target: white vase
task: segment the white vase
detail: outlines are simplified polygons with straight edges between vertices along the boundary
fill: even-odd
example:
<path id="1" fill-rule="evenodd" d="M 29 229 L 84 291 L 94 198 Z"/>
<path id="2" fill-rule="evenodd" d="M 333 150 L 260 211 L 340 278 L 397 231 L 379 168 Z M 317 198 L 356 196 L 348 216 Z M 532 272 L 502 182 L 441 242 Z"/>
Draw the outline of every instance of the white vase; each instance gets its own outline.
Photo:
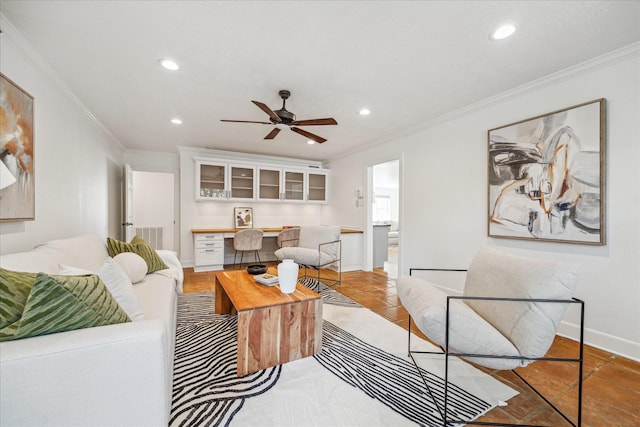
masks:
<path id="1" fill-rule="evenodd" d="M 283 293 L 288 294 L 295 292 L 297 282 L 299 267 L 292 259 L 284 259 L 278 266 L 278 272 L 279 284 L 280 288 Z"/>

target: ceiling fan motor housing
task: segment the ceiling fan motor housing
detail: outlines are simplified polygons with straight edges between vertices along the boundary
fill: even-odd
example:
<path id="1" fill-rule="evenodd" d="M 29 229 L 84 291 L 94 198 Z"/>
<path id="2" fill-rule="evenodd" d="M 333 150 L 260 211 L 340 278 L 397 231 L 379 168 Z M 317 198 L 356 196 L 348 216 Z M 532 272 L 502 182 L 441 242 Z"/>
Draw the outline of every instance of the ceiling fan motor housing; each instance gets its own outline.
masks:
<path id="1" fill-rule="evenodd" d="M 289 125 L 293 121 L 295 121 L 296 117 L 295 115 L 287 110 L 285 106 L 286 100 L 290 97 L 291 93 L 289 90 L 280 90 L 279 95 L 283 101 L 282 108 L 278 110 L 274 110 L 274 113 L 281 119 L 283 124 Z M 275 120 L 271 119 L 272 123 L 277 123 Z"/>
<path id="2" fill-rule="evenodd" d="M 278 110 L 274 110 L 274 112 L 282 121 L 282 123 L 287 124 L 287 125 L 296 120 L 296 115 L 283 108 Z M 272 123 L 277 123 L 275 120 L 271 119 Z"/>

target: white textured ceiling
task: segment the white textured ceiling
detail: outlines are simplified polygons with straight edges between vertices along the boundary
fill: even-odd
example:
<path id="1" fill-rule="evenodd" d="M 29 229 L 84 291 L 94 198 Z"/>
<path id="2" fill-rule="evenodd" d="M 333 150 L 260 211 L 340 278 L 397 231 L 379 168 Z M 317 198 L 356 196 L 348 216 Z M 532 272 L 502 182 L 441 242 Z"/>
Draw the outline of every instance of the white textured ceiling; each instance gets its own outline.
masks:
<path id="1" fill-rule="evenodd" d="M 0 1 L 0 11 L 44 58 L 73 93 L 126 148 L 172 152 L 181 145 L 321 160 L 330 159 L 394 137 L 448 112 L 640 40 L 640 1 L 434 1 L 414 2 L 392 1 L 232 1 Z M 293 92 L 286 106 L 301 119 L 334 117 L 340 125 L 303 128 L 328 139 L 327 143 L 308 146 L 302 136 L 284 130 L 272 142 L 261 139 L 272 129 L 271 125 L 224 123 L 219 119 L 265 120 L 269 117 L 249 101 L 262 101 L 275 110 L 282 105 L 277 93 L 282 88 Z M 488 35 L 499 23 L 514 22 L 519 29 L 512 38 L 498 42 L 488 41 Z M 173 58 L 182 66 L 179 72 L 167 72 L 157 65 L 158 58 Z M 176 115 L 185 122 L 179 128 L 168 121 Z M 357 111 L 367 105 L 372 115 L 362 118 Z"/>

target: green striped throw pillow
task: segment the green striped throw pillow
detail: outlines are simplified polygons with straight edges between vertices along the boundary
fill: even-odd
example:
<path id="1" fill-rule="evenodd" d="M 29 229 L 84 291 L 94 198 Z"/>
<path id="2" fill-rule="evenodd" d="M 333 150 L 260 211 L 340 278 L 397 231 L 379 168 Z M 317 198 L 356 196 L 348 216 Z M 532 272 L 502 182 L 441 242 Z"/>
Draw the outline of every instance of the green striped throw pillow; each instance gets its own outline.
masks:
<path id="1" fill-rule="evenodd" d="M 23 295 L 25 291 L 17 288 L 25 288 L 29 290 L 28 295 L 23 305 L 19 318 L 11 322 L 6 322 L 4 318 L 0 332 L 0 341 L 12 340 L 85 328 L 128 322 L 131 320 L 118 304 L 100 278 L 96 275 L 74 276 L 57 276 L 38 273 L 32 283 L 28 283 L 28 273 L 5 272 L 2 278 L 2 289 L 14 289 L 14 294 Z M 17 275 L 21 277 L 17 282 L 5 282 L 5 278 Z M 19 296 L 15 301 L 15 306 L 21 306 L 22 300 Z M 6 295 L 2 294 L 3 300 Z"/>
<path id="2" fill-rule="evenodd" d="M 36 273 L 30 273 L 16 272 L 0 268 L 0 331 L 13 324 L 21 318 L 23 310 L 32 287 L 37 275 Z"/>
<path id="3" fill-rule="evenodd" d="M 130 243 L 122 242 L 111 238 L 107 238 L 107 248 L 110 256 L 114 257 L 120 253 L 127 252 L 131 252 L 135 253 L 143 258 L 147 265 L 147 274 L 159 270 L 167 269 L 168 267 L 160 257 L 150 243 L 136 235 L 132 239 Z"/>

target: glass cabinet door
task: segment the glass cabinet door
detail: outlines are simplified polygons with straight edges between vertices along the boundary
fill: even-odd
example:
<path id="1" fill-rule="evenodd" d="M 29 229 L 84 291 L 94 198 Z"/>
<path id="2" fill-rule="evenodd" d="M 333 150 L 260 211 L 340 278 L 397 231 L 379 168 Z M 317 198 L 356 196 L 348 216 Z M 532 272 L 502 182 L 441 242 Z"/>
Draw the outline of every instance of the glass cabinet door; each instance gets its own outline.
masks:
<path id="1" fill-rule="evenodd" d="M 277 169 L 264 169 L 260 168 L 258 171 L 258 198 L 262 200 L 280 200 L 281 196 L 280 184 L 281 178 L 281 170 Z"/>
<path id="2" fill-rule="evenodd" d="M 205 199 L 226 198 L 226 166 L 213 164 L 200 163 L 197 165 L 198 179 L 198 190 L 196 196 L 201 199 Z"/>
<path id="3" fill-rule="evenodd" d="M 301 171 L 300 172 L 294 171 L 284 171 L 284 200 L 295 200 L 304 201 L 304 179 L 305 173 Z"/>
<path id="4" fill-rule="evenodd" d="M 308 172 L 308 185 L 307 200 L 312 201 L 316 201 L 327 202 L 327 175 L 324 173 L 320 173 Z"/>
<path id="5" fill-rule="evenodd" d="M 231 173 L 230 184 L 231 182 L 230 191 L 230 198 L 237 199 L 254 199 L 255 179 L 255 167 L 245 167 L 231 165 L 230 169 Z"/>

